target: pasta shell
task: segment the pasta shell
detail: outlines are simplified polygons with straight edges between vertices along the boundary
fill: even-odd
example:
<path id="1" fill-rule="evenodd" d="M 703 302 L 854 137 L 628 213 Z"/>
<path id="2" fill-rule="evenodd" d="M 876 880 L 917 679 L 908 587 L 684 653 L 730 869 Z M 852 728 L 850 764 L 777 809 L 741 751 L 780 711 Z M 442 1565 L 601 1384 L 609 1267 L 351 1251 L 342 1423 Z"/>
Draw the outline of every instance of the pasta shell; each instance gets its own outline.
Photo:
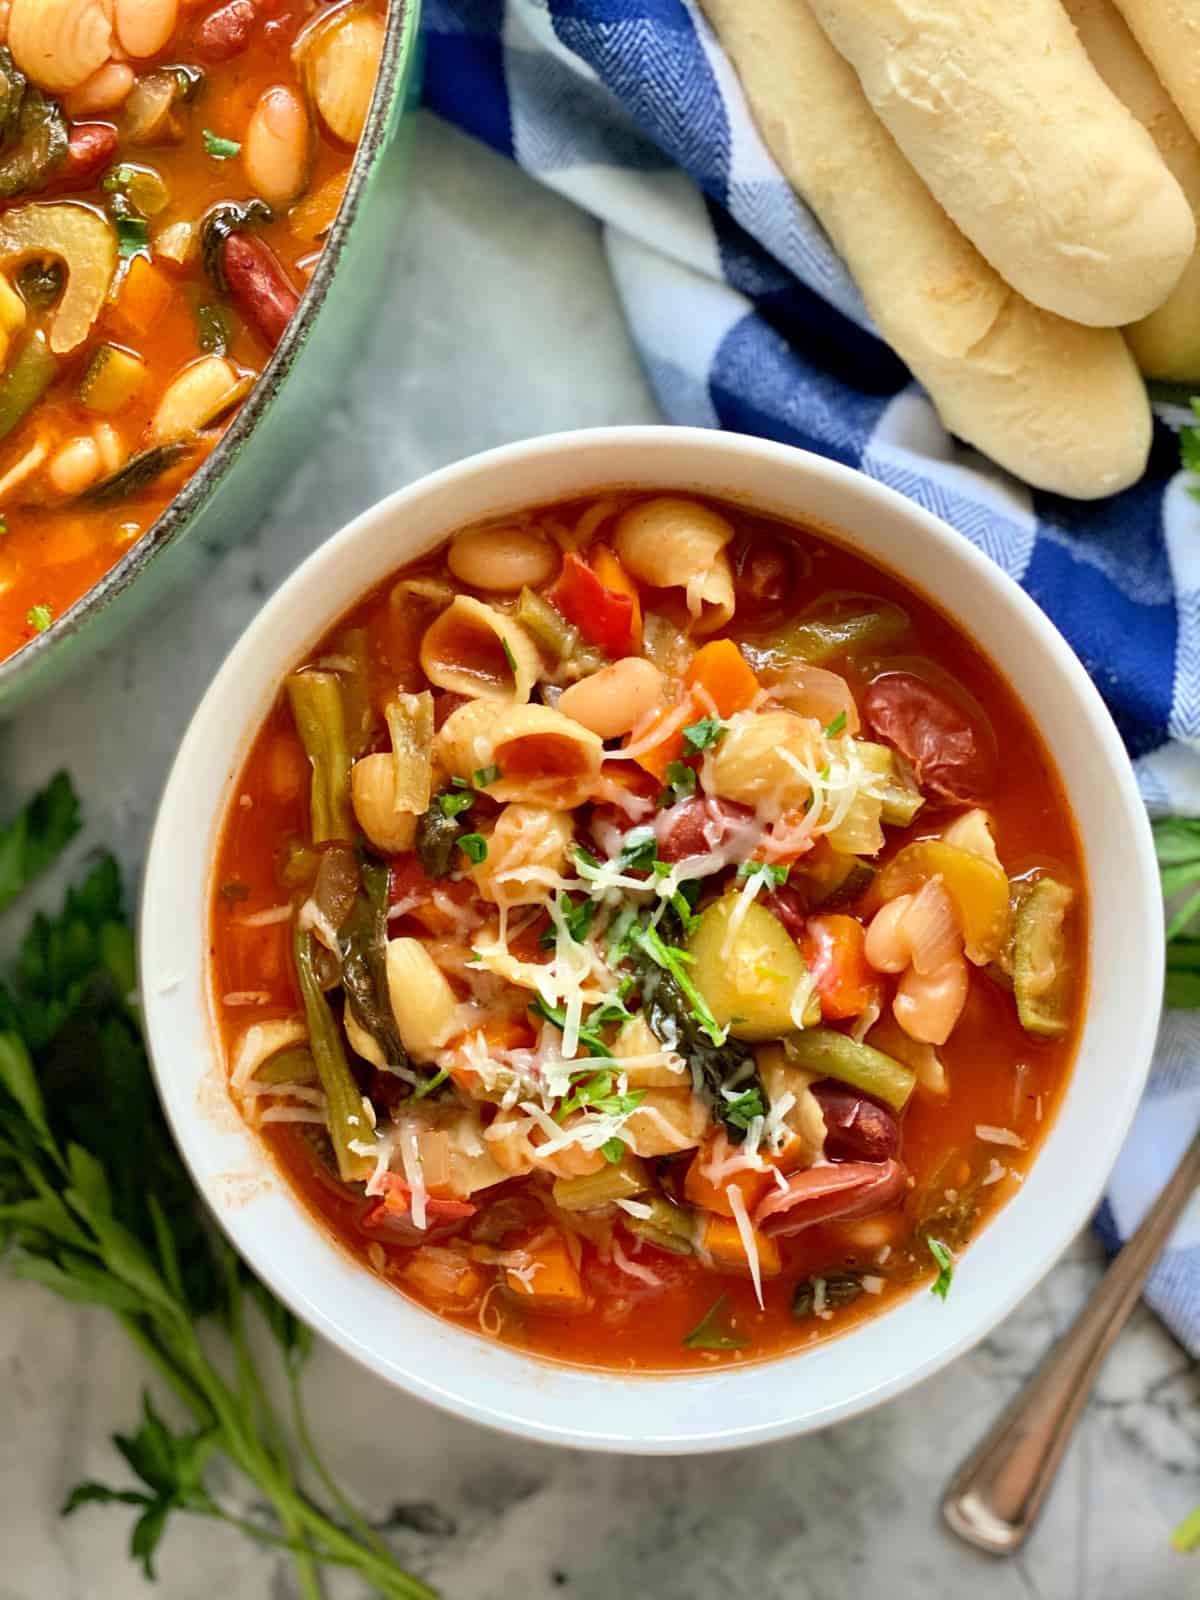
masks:
<path id="1" fill-rule="evenodd" d="M 389 1000 L 401 1040 L 409 1054 L 419 1060 L 429 1060 L 457 1028 L 458 1002 L 451 986 L 419 939 L 405 937 L 390 940 L 387 947 L 386 968 Z"/>
<path id="2" fill-rule="evenodd" d="M 444 772 L 469 778 L 479 768 L 496 765 L 501 774 L 487 786 L 489 796 L 500 801 L 534 801 L 554 809 L 572 808 L 589 797 L 599 774 L 604 745 L 596 734 L 548 707 L 535 704 L 497 708 L 494 702 L 475 700 L 453 711 L 438 734 L 434 752 Z"/>
<path id="3" fill-rule="evenodd" d="M 776 816 L 806 806 L 812 791 L 808 777 L 819 751 L 822 730 L 817 722 L 783 711 L 770 711 L 736 720 L 709 760 L 706 783 L 710 793 L 761 810 L 765 815 Z"/>
<path id="4" fill-rule="evenodd" d="M 645 584 L 658 588 L 682 589 L 695 634 L 713 632 L 731 620 L 735 609 L 733 573 L 724 548 L 733 537 L 734 527 L 723 516 L 699 502 L 680 497 L 664 496 L 640 503 L 624 513 L 616 525 L 614 540 L 616 553 L 627 570 Z"/>
<path id="5" fill-rule="evenodd" d="M 471 873 L 481 895 L 499 906 L 540 905 L 552 896 L 555 886 L 546 880 L 562 872 L 573 830 L 570 813 L 520 802 L 507 805 L 498 818 L 489 838 L 487 858 Z"/>
<path id="6" fill-rule="evenodd" d="M 39 87 L 59 93 L 75 89 L 109 61 L 113 47 L 113 0 L 12 0 L 8 25 L 8 45 L 17 66 Z"/>
<path id="7" fill-rule="evenodd" d="M 420 648 L 420 664 L 430 683 L 468 698 L 523 704 L 527 701 L 541 669 L 541 659 L 536 646 L 522 627 L 502 612 L 473 597 L 458 595 L 425 631 Z"/>

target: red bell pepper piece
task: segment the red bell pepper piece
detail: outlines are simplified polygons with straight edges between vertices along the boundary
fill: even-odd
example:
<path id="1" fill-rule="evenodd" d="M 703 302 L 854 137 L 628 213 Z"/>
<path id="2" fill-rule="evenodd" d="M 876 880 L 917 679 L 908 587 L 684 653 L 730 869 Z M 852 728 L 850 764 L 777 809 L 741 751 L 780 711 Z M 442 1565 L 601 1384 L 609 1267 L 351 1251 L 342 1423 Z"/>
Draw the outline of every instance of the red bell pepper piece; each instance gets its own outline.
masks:
<path id="1" fill-rule="evenodd" d="M 569 622 L 575 625 L 587 641 L 598 646 L 614 659 L 629 654 L 634 646 L 634 600 L 630 595 L 605 586 L 590 566 L 574 553 L 568 553 L 564 558 L 560 575 L 546 596 Z"/>

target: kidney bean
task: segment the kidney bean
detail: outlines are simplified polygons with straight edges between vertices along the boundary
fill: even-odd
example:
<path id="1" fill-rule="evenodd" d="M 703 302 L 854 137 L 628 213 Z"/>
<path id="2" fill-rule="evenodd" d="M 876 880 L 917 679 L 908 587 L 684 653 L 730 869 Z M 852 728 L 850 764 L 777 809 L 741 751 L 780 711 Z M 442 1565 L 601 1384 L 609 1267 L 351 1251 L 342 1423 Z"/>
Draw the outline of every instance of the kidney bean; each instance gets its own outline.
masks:
<path id="1" fill-rule="evenodd" d="M 862 712 L 873 731 L 908 760 L 921 787 L 952 801 L 975 803 L 985 799 L 993 786 L 997 756 L 994 735 L 989 725 L 972 716 L 966 705 L 956 702 L 948 692 L 910 672 L 898 671 L 882 674 L 867 687 L 862 699 Z"/>
<path id="2" fill-rule="evenodd" d="M 256 328 L 267 344 L 273 348 L 279 341 L 299 303 L 299 296 L 290 284 L 278 259 L 262 240 L 243 233 L 231 233 L 224 242 L 222 260 L 224 275 L 231 296 L 239 312 Z"/>
<path id="3" fill-rule="evenodd" d="M 773 539 L 754 539 L 743 551 L 737 563 L 736 587 L 738 611 L 764 611 L 781 606 L 795 590 L 796 574 L 793 551 L 785 541 Z"/>
<path id="4" fill-rule="evenodd" d="M 799 941 L 805 933 L 807 918 L 805 897 L 796 889 L 789 885 L 782 885 L 774 890 L 765 901 L 765 905 L 783 924 L 793 939 Z"/>
<path id="5" fill-rule="evenodd" d="M 241 53 L 247 47 L 256 19 L 254 0 L 228 0 L 200 22 L 195 34 L 195 51 L 205 62 L 214 63 L 227 60 Z"/>
<path id="6" fill-rule="evenodd" d="M 119 141 L 116 129 L 105 123 L 77 123 L 71 129 L 64 163 L 55 175 L 57 181 L 76 188 L 86 185 L 113 161 Z"/>
<path id="7" fill-rule="evenodd" d="M 692 856 L 702 855 L 719 847 L 736 823 L 752 818 L 753 814 L 747 807 L 715 798 L 707 799 L 697 797 L 682 802 L 661 814 L 656 823 L 658 858 L 671 864 Z"/>
<path id="8" fill-rule="evenodd" d="M 773 1189 L 755 1210 L 754 1222 L 769 1234 L 788 1237 L 818 1223 L 868 1216 L 895 1207 L 906 1193 L 908 1177 L 906 1168 L 893 1158 L 881 1163 L 848 1162 L 806 1169 L 789 1177 L 786 1190 Z"/>
<path id="9" fill-rule="evenodd" d="M 833 1162 L 881 1163 L 896 1155 L 900 1144 L 899 1124 L 891 1111 L 833 1079 L 825 1079 L 811 1085 L 811 1091 L 821 1107 L 826 1126 L 825 1155 Z"/>

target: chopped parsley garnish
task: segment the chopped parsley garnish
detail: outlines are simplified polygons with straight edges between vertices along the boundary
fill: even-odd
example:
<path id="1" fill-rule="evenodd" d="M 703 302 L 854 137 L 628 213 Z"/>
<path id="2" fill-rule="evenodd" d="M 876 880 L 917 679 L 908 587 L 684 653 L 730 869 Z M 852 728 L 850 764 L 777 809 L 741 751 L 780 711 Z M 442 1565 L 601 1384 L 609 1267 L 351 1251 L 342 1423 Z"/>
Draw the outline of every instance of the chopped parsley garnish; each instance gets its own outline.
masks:
<path id="1" fill-rule="evenodd" d="M 472 787 L 467 779 L 456 775 L 451 777 L 450 782 L 453 787 L 459 789 L 466 789 Z"/>
<path id="2" fill-rule="evenodd" d="M 787 882 L 790 870 L 787 865 L 778 865 L 757 861 L 744 861 L 739 865 L 736 875 L 737 879 L 749 879 L 758 877 L 775 886 L 781 886 Z"/>
<path id="3" fill-rule="evenodd" d="M 488 850 L 487 842 L 483 835 L 476 832 L 463 835 L 458 842 L 464 852 L 473 864 L 480 864 L 487 858 Z"/>
<path id="4" fill-rule="evenodd" d="M 632 932 L 637 922 L 637 910 L 628 906 L 617 913 L 609 927 L 607 947 L 607 959 L 610 966 L 615 967 L 629 951 L 632 946 Z"/>
<path id="5" fill-rule="evenodd" d="M 455 793 L 446 790 L 438 796 L 438 804 L 443 815 L 448 818 L 452 818 L 469 809 L 474 804 L 474 796 L 469 793 Z"/>
<path id="6" fill-rule="evenodd" d="M 838 736 L 845 730 L 847 723 L 847 712 L 843 710 L 824 728 L 824 737 L 831 738 Z"/>
<path id="7" fill-rule="evenodd" d="M 119 255 L 123 258 L 127 259 L 149 249 L 149 235 L 148 224 L 145 219 L 134 216 L 120 216 L 115 219 L 115 225 Z"/>
<path id="8" fill-rule="evenodd" d="M 658 802 L 660 809 L 672 805 L 695 794 L 697 783 L 697 776 L 695 770 L 682 761 L 671 761 L 665 771 L 666 786 L 660 794 Z"/>
<path id="9" fill-rule="evenodd" d="M 481 790 L 485 789 L 499 780 L 502 774 L 499 766 L 494 763 L 486 767 L 475 770 L 472 780 L 474 787 Z"/>
<path id="10" fill-rule="evenodd" d="M 604 1059 L 613 1059 L 613 1052 L 598 1036 L 596 1029 L 600 1024 L 594 1020 L 595 1013 L 582 1022 L 579 1029 L 579 1042 L 591 1055 Z M 562 1032 L 566 1032 L 566 1018 L 564 1009 L 560 1006 L 552 1006 L 539 996 L 527 1007 L 531 1014 L 539 1016 L 550 1023 Z"/>
<path id="11" fill-rule="evenodd" d="M 419 1100 L 426 1097 L 436 1091 L 449 1078 L 449 1069 L 444 1067 L 437 1071 L 434 1075 L 418 1084 L 413 1090 L 412 1099 Z"/>
<path id="12" fill-rule="evenodd" d="M 601 1150 L 607 1162 L 614 1165 L 619 1164 L 624 1158 L 626 1147 L 621 1139 L 615 1137 L 608 1140 L 601 1146 Z"/>
<path id="13" fill-rule="evenodd" d="M 1182 465 L 1187 472 L 1200 473 L 1200 426 L 1193 425 L 1181 428 L 1179 435 L 1181 459 Z M 1200 422 L 1200 399 L 1193 397 L 1190 403 L 1194 415 Z M 1195 498 L 1200 498 L 1200 486 L 1192 486 L 1188 492 Z"/>
<path id="14" fill-rule="evenodd" d="M 518 671 L 517 661 L 511 647 L 506 639 L 502 637 L 501 642 L 503 650 L 509 669 L 515 676 Z"/>
<path id="15" fill-rule="evenodd" d="M 556 907 L 571 939 L 578 944 L 584 943 L 588 937 L 596 908 L 592 900 L 583 897 L 577 902 L 568 894 L 560 893 L 556 898 Z M 553 922 L 544 932 L 539 941 L 541 948 L 553 949 L 557 941 L 557 928 Z"/>
<path id="16" fill-rule="evenodd" d="M 644 1089 L 622 1093 L 617 1090 L 617 1074 L 612 1068 L 605 1068 L 592 1073 L 585 1078 L 572 1080 L 572 1087 L 554 1113 L 555 1121 L 562 1122 L 575 1111 L 588 1110 L 607 1115 L 627 1115 L 637 1109 L 645 1095 Z"/>
<path id="17" fill-rule="evenodd" d="M 227 160 L 235 158 L 241 151 L 241 143 L 214 135 L 207 127 L 203 132 L 203 140 L 205 152 L 209 157 L 218 160 Z"/>
<path id="18" fill-rule="evenodd" d="M 749 1344 L 749 1340 L 735 1333 L 725 1307 L 726 1296 L 721 1294 L 693 1330 L 685 1336 L 681 1343 L 689 1349 L 711 1350 L 739 1349 Z"/>
<path id="19" fill-rule="evenodd" d="M 748 1130 L 752 1119 L 766 1116 L 766 1110 L 761 1091 L 756 1087 L 743 1093 L 728 1104 L 724 1112 L 724 1122 L 744 1131 Z"/>
<path id="20" fill-rule="evenodd" d="M 954 1273 L 954 1257 L 949 1248 L 941 1241 L 927 1234 L 926 1244 L 939 1269 L 938 1275 L 931 1287 L 931 1292 L 943 1300 L 947 1299 Z"/>
<path id="21" fill-rule="evenodd" d="M 727 725 L 717 718 L 710 717 L 701 719 L 695 723 L 684 727 L 683 732 L 684 747 L 687 753 L 698 753 L 717 743 L 728 732 Z"/>
<path id="22" fill-rule="evenodd" d="M 724 1044 L 728 1030 L 720 1027 L 706 1001 L 687 972 L 686 965 L 693 959 L 689 953 L 676 946 L 667 945 L 654 928 L 643 924 L 638 927 L 634 935 L 635 941 L 650 959 L 673 978 L 685 997 L 702 1030 L 715 1045 Z"/>
<path id="23" fill-rule="evenodd" d="M 627 842 L 623 847 L 617 864 L 622 871 L 635 870 L 653 870 L 657 860 L 657 839 L 652 830 L 647 830 L 644 836 Z"/>
<path id="24" fill-rule="evenodd" d="M 43 633 L 50 628 L 53 618 L 53 612 L 50 604 L 39 604 L 30 608 L 26 615 L 26 623 L 38 633 Z"/>

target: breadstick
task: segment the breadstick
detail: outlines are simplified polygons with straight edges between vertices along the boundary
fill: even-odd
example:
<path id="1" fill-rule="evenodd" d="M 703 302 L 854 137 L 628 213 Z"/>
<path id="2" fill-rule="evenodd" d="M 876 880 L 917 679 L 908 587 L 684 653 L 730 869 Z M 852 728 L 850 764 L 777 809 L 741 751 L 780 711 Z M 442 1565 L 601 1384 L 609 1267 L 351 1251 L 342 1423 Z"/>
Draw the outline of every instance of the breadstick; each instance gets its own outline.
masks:
<path id="1" fill-rule="evenodd" d="M 1200 0 L 1117 0 L 1126 21 L 1194 135 L 1200 140 Z"/>
<path id="2" fill-rule="evenodd" d="M 1098 73 L 1150 134 L 1196 215 L 1200 219 L 1200 147 L 1112 0 L 1062 0 Z M 1200 251 L 1196 251 L 1171 295 L 1162 306 L 1124 331 L 1143 374 L 1163 380 L 1184 381 L 1200 378 Z"/>
<path id="3" fill-rule="evenodd" d="M 1150 409 L 1135 363 L 1118 331 L 1081 327 L 1029 305 L 994 272 L 936 204 L 869 107 L 857 79 L 820 30 L 805 0 L 701 0 L 740 78 L 764 139 L 786 176 L 813 209 L 853 274 L 879 330 L 928 391 L 946 427 L 1034 486 L 1086 500 L 1112 494 L 1139 479 L 1145 467 L 1151 435 Z"/>
<path id="4" fill-rule="evenodd" d="M 1147 134 L 1096 73 L 1058 0 L 812 0 L 812 10 L 836 47 L 856 70 L 870 103 L 940 204 L 1000 274 L 1033 303 L 1090 326 L 1118 326 L 1144 317 L 1166 300 L 1195 248 L 1195 223 L 1185 198 Z"/>

